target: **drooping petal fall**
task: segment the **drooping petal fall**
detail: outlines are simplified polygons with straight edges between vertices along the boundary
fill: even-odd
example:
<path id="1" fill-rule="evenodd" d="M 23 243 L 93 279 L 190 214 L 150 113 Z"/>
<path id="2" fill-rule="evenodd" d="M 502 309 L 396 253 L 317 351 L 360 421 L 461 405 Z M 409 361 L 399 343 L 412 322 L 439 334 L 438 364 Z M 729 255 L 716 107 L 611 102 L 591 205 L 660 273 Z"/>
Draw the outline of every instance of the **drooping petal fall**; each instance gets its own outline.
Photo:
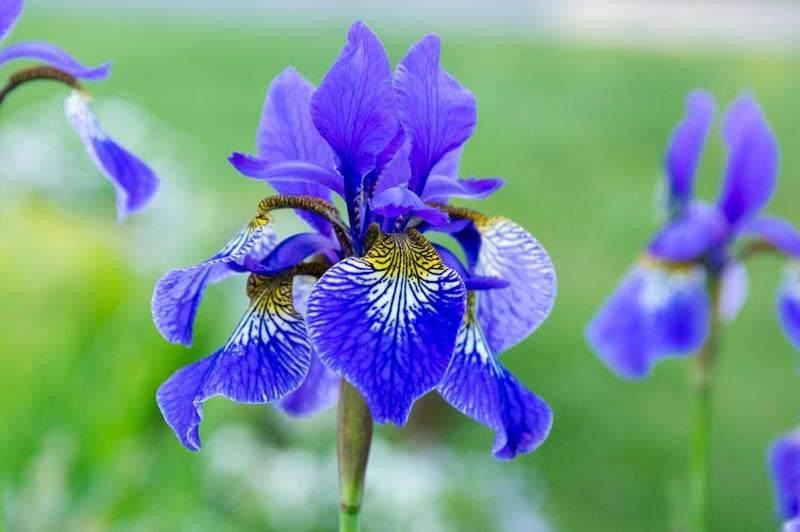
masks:
<path id="1" fill-rule="evenodd" d="M 41 61 L 76 78 L 95 81 L 105 79 L 110 73 L 111 61 L 97 67 L 91 67 L 85 66 L 59 47 L 43 41 L 27 41 L 17 43 L 0 49 L 0 65 L 15 59 L 33 59 Z"/>
<path id="2" fill-rule="evenodd" d="M 512 459 L 518 454 L 531 452 L 546 439 L 552 424 L 552 411 L 546 403 L 523 386 L 499 361 L 488 345 L 480 325 L 470 309 L 458 336 L 453 360 L 438 389 L 443 398 L 462 413 L 495 430 L 493 450 L 494 456 L 499 459 Z"/>
<path id="3" fill-rule="evenodd" d="M 776 501 L 777 512 L 782 519 L 789 520 L 800 517 L 800 434 L 796 431 L 778 438 L 771 444 L 768 454 L 768 465 L 772 478 Z"/>
<path id="4" fill-rule="evenodd" d="M 240 403 L 268 403 L 282 398 L 299 387 L 308 372 L 311 361 L 311 350 L 303 318 L 292 306 L 291 278 L 267 280 L 254 296 L 251 305 L 224 347 L 212 355 L 177 371 L 157 391 L 157 401 L 166 421 L 173 429 L 183 445 L 192 450 L 199 450 L 201 446 L 198 431 L 203 415 L 203 404 L 207 399 L 219 395 Z"/>
<path id="5" fill-rule="evenodd" d="M 458 274 L 444 265 L 432 245 L 416 230 L 410 229 L 403 234 L 382 234 L 364 257 L 347 259 L 333 266 L 319 281 L 312 291 L 308 305 L 308 326 L 313 345 L 324 364 L 355 386 L 364 397 L 377 423 L 390 421 L 398 425 L 404 424 L 415 400 L 438 385 L 452 359 L 456 338 L 465 313 L 465 287 Z"/>
<path id="6" fill-rule="evenodd" d="M 504 288 L 482 291 L 477 296 L 477 316 L 491 350 L 496 353 L 501 353 L 526 338 L 545 320 L 552 308 L 556 293 L 556 274 L 551 260 L 546 251 L 536 239 L 515 222 L 501 217 L 479 219 L 474 223 L 481 238 L 474 269 L 474 275 L 497 278 L 510 283 Z"/>
<path id="7" fill-rule="evenodd" d="M 706 288 L 706 276 L 701 266 L 680 267 L 670 269 L 644 261 L 633 268 L 621 282 L 587 327 L 586 334 L 589 343 L 603 362 L 619 375 L 628 378 L 642 378 L 648 375 L 655 362 L 664 357 L 688 355 L 698 349 L 707 336 L 710 311 L 710 303 Z"/>
<path id="8" fill-rule="evenodd" d="M 680 212 L 692 197 L 695 174 L 715 113 L 715 103 L 713 97 L 705 91 L 698 90 L 690 92 L 686 100 L 686 115 L 673 131 L 666 157 L 666 165 L 670 197 L 670 206 L 674 212 Z"/>
<path id="9" fill-rule="evenodd" d="M 425 187 L 425 181 L 432 168 L 448 153 L 460 147 L 473 133 L 477 119 L 476 102 L 473 94 L 461 85 L 439 65 L 441 45 L 439 38 L 434 35 L 427 35 L 411 47 L 408 53 L 397 65 L 395 76 L 395 86 L 402 125 L 411 141 L 410 159 L 411 177 L 409 188 L 420 195 Z"/>
<path id="10" fill-rule="evenodd" d="M 726 113 L 723 123 L 723 136 L 728 152 L 724 181 L 718 204 L 731 224 L 735 224 L 758 213 L 770 199 L 776 184 L 778 157 L 778 143 L 761 110 L 752 95 L 745 93 L 732 103 Z"/>
<path id="11" fill-rule="evenodd" d="M 107 135 L 98 123 L 89 106 L 88 96 L 79 91 L 74 91 L 65 103 L 65 112 L 73 127 L 80 136 L 88 153 L 97 167 L 113 184 L 116 192 L 118 217 L 121 219 L 142 209 L 149 201 L 158 189 L 159 180 L 155 174 L 146 164 Z"/>
<path id="12" fill-rule="evenodd" d="M 249 254 L 264 255 L 276 245 L 275 233 L 269 224 L 271 217 L 257 217 L 230 240 L 222 250 L 209 259 L 197 265 L 187 268 L 172 270 L 162 277 L 156 284 L 151 305 L 152 314 L 155 325 L 164 338 L 171 342 L 190 346 L 192 342 L 193 325 L 198 307 L 208 284 L 219 281 L 232 275 L 234 271 L 228 268 L 229 264 L 242 264 Z"/>

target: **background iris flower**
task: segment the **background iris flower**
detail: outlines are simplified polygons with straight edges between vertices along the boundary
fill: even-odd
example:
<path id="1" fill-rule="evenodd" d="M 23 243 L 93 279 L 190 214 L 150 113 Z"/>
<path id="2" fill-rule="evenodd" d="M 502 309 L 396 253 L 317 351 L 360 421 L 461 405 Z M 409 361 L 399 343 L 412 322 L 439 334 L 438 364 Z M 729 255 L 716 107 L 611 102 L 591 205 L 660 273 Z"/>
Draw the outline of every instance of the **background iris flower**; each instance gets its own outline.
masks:
<path id="1" fill-rule="evenodd" d="M 165 418 L 185 446 L 198 451 L 203 401 L 218 394 L 245 403 L 274 402 L 291 415 L 307 415 L 336 401 L 340 376 L 362 394 L 375 421 L 404 425 L 415 400 L 435 388 L 456 408 L 495 430 L 495 457 L 508 458 L 534 449 L 545 439 L 553 419 L 548 405 L 522 386 L 499 362 L 496 355 L 528 336 L 548 315 L 555 296 L 555 275 L 549 256 L 534 238 L 514 222 L 446 204 L 452 197 L 484 198 L 502 185 L 501 179 L 457 179 L 459 150 L 475 128 L 475 97 L 439 66 L 440 40 L 431 34 L 414 45 L 393 73 L 381 42 L 359 21 L 348 32 L 348 41 L 317 90 L 290 67 L 273 81 L 266 98 L 257 137 L 258 156 L 235 153 L 230 160 L 244 175 L 265 180 L 281 194 L 261 201 L 257 215 L 219 254 L 196 266 L 170 272 L 157 283 L 153 300 L 154 322 L 167 340 L 190 345 L 194 315 L 207 285 L 238 272 L 249 272 L 248 292 L 252 303 L 225 346 L 213 355 L 178 371 L 158 390 L 158 401 Z M 295 208 L 314 230 L 276 242 L 271 209 Z M 440 230 L 462 245 L 465 262 L 446 248 L 429 243 L 423 232 Z M 343 218 L 330 202 L 332 192 L 342 197 L 347 210 Z"/>
<path id="2" fill-rule="evenodd" d="M 668 222 L 648 245 L 646 250 L 589 325 L 586 332 L 588 341 L 603 362 L 619 375 L 628 378 L 640 378 L 649 374 L 654 363 L 666 356 L 685 356 L 699 349 L 708 338 L 712 312 L 719 312 L 723 320 L 733 319 L 746 298 L 748 283 L 742 262 L 756 251 L 772 251 L 791 259 L 800 257 L 800 236 L 788 222 L 777 217 L 760 214 L 772 196 L 777 180 L 778 144 L 754 98 L 746 92 L 730 105 L 722 121 L 722 138 L 728 152 L 723 185 L 717 203 L 711 204 L 693 198 L 694 179 L 700 156 L 714 117 L 714 100 L 707 92 L 695 91 L 688 96 L 685 117 L 674 130 L 665 161 Z M 779 296 L 779 315 L 782 326 L 796 347 L 800 347 L 800 282 L 794 266 L 788 268 Z M 712 304 L 711 296 L 718 291 L 719 305 Z"/>
<path id="3" fill-rule="evenodd" d="M 13 90 L 22 84 L 37 79 L 50 79 L 64 83 L 73 89 L 65 104 L 66 115 L 75 130 L 80 136 L 89 155 L 97 167 L 113 184 L 116 192 L 118 216 L 120 220 L 144 207 L 156 192 L 160 181 L 147 165 L 108 136 L 100 126 L 90 107 L 90 94 L 78 83 L 81 79 L 96 81 L 104 79 L 109 75 L 110 62 L 94 68 L 85 66 L 55 45 L 41 41 L 26 41 L 0 48 L 0 65 L 16 59 L 35 59 L 45 64 L 27 68 L 13 74 L 4 88 L 0 89 L 0 103 Z M 0 0 L 0 43 L 12 29 L 23 10 L 23 0 Z"/>
<path id="4" fill-rule="evenodd" d="M 717 202 L 713 205 L 693 199 L 694 179 L 700 156 L 713 120 L 715 104 L 708 92 L 696 91 L 688 95 L 685 117 L 674 130 L 665 163 L 667 178 L 666 210 L 670 219 L 647 247 L 646 251 L 587 327 L 587 340 L 605 364 L 622 377 L 641 378 L 649 374 L 654 363 L 666 356 L 685 356 L 697 350 L 693 375 L 694 414 L 689 473 L 689 501 L 692 530 L 706 530 L 709 429 L 711 416 L 710 395 L 713 368 L 717 357 L 720 324 L 736 315 L 746 296 L 747 278 L 742 262 L 757 252 L 770 251 L 790 259 L 800 257 L 800 236 L 789 223 L 777 217 L 760 214 L 772 196 L 776 183 L 778 156 L 777 141 L 753 96 L 745 92 L 731 104 L 722 121 L 722 138 L 728 152 L 724 182 Z M 790 267 L 779 294 L 779 318 L 790 339 L 798 346 L 800 292 L 796 267 Z"/>

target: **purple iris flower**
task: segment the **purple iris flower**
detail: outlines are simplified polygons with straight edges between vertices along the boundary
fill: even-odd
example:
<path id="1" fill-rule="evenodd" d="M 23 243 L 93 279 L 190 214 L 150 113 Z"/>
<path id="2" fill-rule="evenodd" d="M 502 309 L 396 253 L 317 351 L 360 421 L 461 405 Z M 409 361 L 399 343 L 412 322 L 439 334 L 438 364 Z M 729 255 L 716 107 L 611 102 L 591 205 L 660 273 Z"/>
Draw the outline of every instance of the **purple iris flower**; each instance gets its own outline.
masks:
<path id="1" fill-rule="evenodd" d="M 65 103 L 65 112 L 73 127 L 80 136 L 89 155 L 97 167 L 113 184 L 116 192 L 118 213 L 120 220 L 129 214 L 139 211 L 147 204 L 158 188 L 159 180 L 151 169 L 137 157 L 115 142 L 100 126 L 91 110 L 89 93 L 79 85 L 78 79 L 96 81 L 104 79 L 109 75 L 110 62 L 94 68 L 84 66 L 63 50 L 52 44 L 40 41 L 26 41 L 0 48 L 0 66 L 14 59 L 35 59 L 45 64 L 22 70 L 13 75 L 4 89 L 0 90 L 0 102 L 19 85 L 35 79 L 53 79 L 69 85 L 73 90 Z M 0 43 L 12 28 L 23 10 L 23 0 L 0 0 Z"/>
<path id="2" fill-rule="evenodd" d="M 664 357 L 688 355 L 700 347 L 708 335 L 711 309 L 708 285 L 710 278 L 718 279 L 720 288 L 719 310 L 722 319 L 733 319 L 747 296 L 747 275 L 741 262 L 755 251 L 773 251 L 792 260 L 800 257 L 800 236 L 789 223 L 777 217 L 761 214 L 776 186 L 778 159 L 778 143 L 759 106 L 751 94 L 745 92 L 730 105 L 722 119 L 721 134 L 728 153 L 722 190 L 715 205 L 693 199 L 694 179 L 702 151 L 714 118 L 716 102 L 705 91 L 694 91 L 687 96 L 685 117 L 674 129 L 665 162 L 668 222 L 648 245 L 645 252 L 590 323 L 586 332 L 587 339 L 604 363 L 621 376 L 628 378 L 642 378 L 649 374 L 654 363 Z M 795 267 L 790 266 L 779 294 L 779 315 L 781 324 L 794 345 L 800 348 L 800 281 Z"/>
<path id="3" fill-rule="evenodd" d="M 432 34 L 418 41 L 393 71 L 381 42 L 361 21 L 349 29 L 347 42 L 317 89 L 290 67 L 275 79 L 267 92 L 257 136 L 257 156 L 234 153 L 229 160 L 244 175 L 266 181 L 281 194 L 261 201 L 256 218 L 217 255 L 194 267 L 170 272 L 157 283 L 153 300 L 153 319 L 166 340 L 190 345 L 194 315 L 207 285 L 236 272 L 249 272 L 250 307 L 225 346 L 211 356 L 179 370 L 161 386 L 156 396 L 164 417 L 186 447 L 199 450 L 198 430 L 205 400 L 218 394 L 246 404 L 274 402 L 290 415 L 308 415 L 336 402 L 340 378 L 349 382 L 362 394 L 376 422 L 406 423 L 414 400 L 435 389 L 455 408 L 495 430 L 494 455 L 504 460 L 535 449 L 547 436 L 553 417 L 546 403 L 525 388 L 498 360 L 498 355 L 527 337 L 548 315 L 556 293 L 554 268 L 545 250 L 529 233 L 511 220 L 449 205 L 450 198 L 485 198 L 503 185 L 502 179 L 458 179 L 458 162 L 463 144 L 473 133 L 477 118 L 475 97 L 439 65 L 440 40 Z M 313 230 L 277 242 L 269 211 L 278 208 L 294 208 Z M 442 232 L 461 248 L 464 261 L 445 247 L 432 245 L 423 234 L 430 231 Z M 343 215 L 330 202 L 333 193 L 343 198 Z"/>
<path id="4" fill-rule="evenodd" d="M 785 435 L 775 440 L 770 447 L 768 454 L 768 467 L 772 477 L 777 504 L 777 513 L 784 523 L 783 528 L 784 532 L 796 532 L 800 530 L 800 432 L 796 431 Z"/>

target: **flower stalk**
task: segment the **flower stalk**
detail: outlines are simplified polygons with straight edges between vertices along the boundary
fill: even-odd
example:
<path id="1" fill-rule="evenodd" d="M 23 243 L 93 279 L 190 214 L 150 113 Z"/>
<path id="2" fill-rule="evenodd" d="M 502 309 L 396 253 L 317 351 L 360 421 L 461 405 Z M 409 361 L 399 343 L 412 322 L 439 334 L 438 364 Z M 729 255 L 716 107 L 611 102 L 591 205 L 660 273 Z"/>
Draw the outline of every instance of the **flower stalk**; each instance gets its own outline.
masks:
<path id="1" fill-rule="evenodd" d="M 365 474 L 367 466 L 372 437 L 373 418 L 361 394 L 350 384 L 341 379 L 338 413 L 338 446 L 337 450 L 340 488 L 340 532 L 355 532 L 359 530 L 360 509 L 363 495 Z"/>
<path id="2" fill-rule="evenodd" d="M 694 358 L 692 377 L 693 416 L 689 470 L 690 523 L 692 532 L 705 532 L 708 527 L 708 461 L 709 437 L 711 421 L 711 394 L 713 370 L 719 348 L 720 318 L 720 276 L 711 271 L 708 282 L 708 288 L 711 301 L 711 309 L 709 331 L 706 341 Z"/>

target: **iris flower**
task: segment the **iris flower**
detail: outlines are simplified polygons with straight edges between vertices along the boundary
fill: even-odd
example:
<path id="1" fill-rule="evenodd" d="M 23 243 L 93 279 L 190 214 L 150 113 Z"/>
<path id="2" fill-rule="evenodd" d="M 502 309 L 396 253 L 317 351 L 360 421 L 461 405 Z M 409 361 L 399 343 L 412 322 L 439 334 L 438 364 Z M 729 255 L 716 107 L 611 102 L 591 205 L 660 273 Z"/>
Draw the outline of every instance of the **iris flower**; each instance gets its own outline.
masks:
<path id="1" fill-rule="evenodd" d="M 665 357 L 688 355 L 702 346 L 708 336 L 712 311 L 711 290 L 719 290 L 719 314 L 722 319 L 733 320 L 746 297 L 748 283 L 743 261 L 756 252 L 771 251 L 791 260 L 800 257 L 800 236 L 790 224 L 779 217 L 762 214 L 777 184 L 778 143 L 752 94 L 744 93 L 731 104 L 724 115 L 721 134 L 728 153 L 722 189 L 714 205 L 693 198 L 694 179 L 700 157 L 714 118 L 715 102 L 707 92 L 696 91 L 689 94 L 686 103 L 686 115 L 674 130 L 665 160 L 668 222 L 656 235 L 631 271 L 626 276 L 588 326 L 587 339 L 603 362 L 619 375 L 628 378 L 644 378 L 657 361 Z M 796 347 L 800 347 L 800 282 L 795 264 L 791 262 L 779 294 L 779 317 L 784 330 Z M 715 279 L 719 281 L 717 289 L 713 287 Z"/>
<path id="2" fill-rule="evenodd" d="M 31 59 L 40 61 L 45 64 L 24 69 L 13 74 L 4 88 L 0 89 L 0 104 L 12 90 L 27 82 L 38 79 L 50 79 L 64 83 L 73 89 L 65 104 L 65 110 L 68 120 L 81 138 L 87 152 L 97 167 L 113 183 L 116 193 L 118 214 L 120 219 L 143 208 L 157 190 L 159 181 L 155 174 L 147 165 L 108 136 L 100 126 L 91 110 L 89 93 L 79 85 L 78 80 L 98 81 L 107 78 L 110 70 L 110 62 L 94 68 L 85 66 L 55 45 L 40 41 L 25 41 L 0 48 L 0 66 L 10 61 L 18 59 Z M 9 32 L 21 14 L 23 7 L 23 0 L 0 0 L 0 43 Z"/>
<path id="3" fill-rule="evenodd" d="M 473 132 L 477 118 L 475 97 L 439 65 L 440 40 L 432 34 L 415 43 L 393 72 L 381 42 L 362 22 L 356 22 L 349 30 L 347 42 L 317 89 L 290 67 L 273 80 L 267 94 L 257 134 L 257 156 L 234 153 L 229 160 L 244 175 L 267 182 L 280 194 L 261 201 L 255 218 L 211 259 L 189 268 L 171 271 L 156 284 L 152 307 L 155 324 L 166 340 L 190 346 L 194 316 L 207 285 L 237 273 L 249 273 L 247 292 L 252 302 L 226 344 L 212 355 L 177 371 L 158 390 L 157 401 L 167 422 L 187 449 L 200 450 L 199 428 L 205 400 L 218 394 L 240 403 L 274 403 L 290 415 L 308 415 L 336 402 L 340 378 L 350 383 L 362 394 L 376 423 L 405 424 L 415 399 L 435 389 L 454 407 L 495 431 L 494 456 L 505 460 L 534 449 L 545 439 L 552 422 L 551 409 L 504 368 L 497 356 L 527 337 L 548 315 L 556 293 L 556 278 L 551 260 L 537 240 L 513 221 L 448 204 L 452 198 L 484 199 L 503 184 L 502 179 L 457 178 L 461 147 Z M 277 241 L 271 211 L 280 208 L 295 209 L 312 230 Z M 457 246 L 455 251 L 431 243 L 424 234 L 436 230 Z M 330 202 L 334 193 L 343 199 L 343 214 Z"/>
<path id="4" fill-rule="evenodd" d="M 784 522 L 783 531 L 788 532 L 800 532 L 800 432 L 796 431 L 781 437 L 774 441 L 769 450 L 768 457 L 768 466 L 772 477 L 777 503 L 777 513 Z"/>

